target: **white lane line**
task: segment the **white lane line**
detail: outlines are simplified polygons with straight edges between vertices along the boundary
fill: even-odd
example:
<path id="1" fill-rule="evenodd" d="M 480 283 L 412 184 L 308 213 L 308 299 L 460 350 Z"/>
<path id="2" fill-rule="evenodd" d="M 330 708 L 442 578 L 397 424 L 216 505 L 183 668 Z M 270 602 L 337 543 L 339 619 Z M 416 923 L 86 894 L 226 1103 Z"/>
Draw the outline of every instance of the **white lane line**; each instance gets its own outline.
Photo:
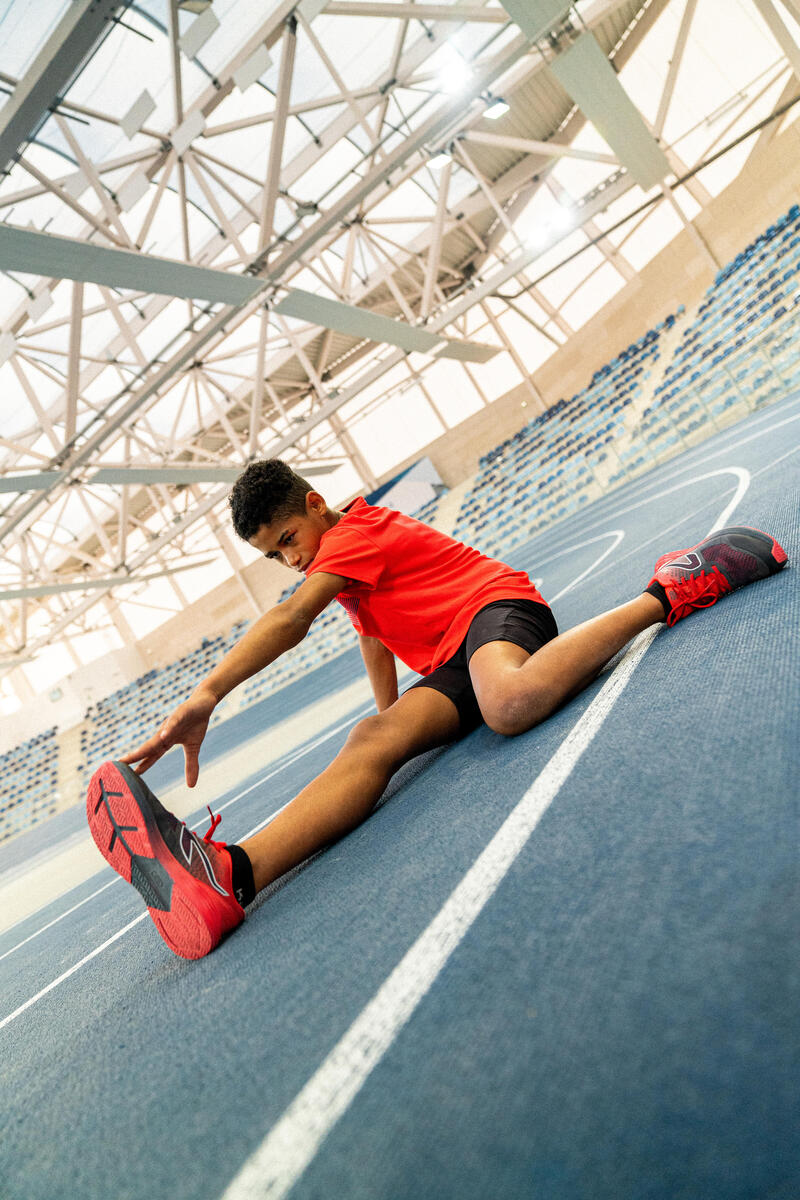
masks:
<path id="1" fill-rule="evenodd" d="M 348 725 L 370 711 L 372 705 L 359 709 L 346 720 L 298 751 L 272 771 L 225 803 L 216 811 L 221 811 L 265 783 L 334 736 Z M 87 956 L 17 1009 L 0 1023 L 0 1029 L 18 1016 L 39 999 L 72 975 L 78 968 L 88 962 L 125 932 L 147 916 L 146 912 Z M 116 877 L 10 949 L 0 956 L 0 961 L 16 951 L 116 883 L 122 882 L 121 877 Z M 288 805 L 283 805 L 241 837 L 248 838 L 273 820 Z M 208 818 L 191 827 L 197 830 Z"/>
<path id="2" fill-rule="evenodd" d="M 137 924 L 150 915 L 145 911 L 101 945 L 96 948 L 30 999 L 25 1002 L 0 1022 L 0 1031 L 8 1025 L 44 996 L 53 990 L 108 947 L 118 940 Z"/>
<path id="3" fill-rule="evenodd" d="M 694 471 L 699 464 L 692 461 L 695 450 L 699 451 L 704 444 L 679 454 L 675 459 L 654 468 L 646 475 L 630 481 L 619 489 L 615 489 L 597 498 L 585 513 L 577 512 L 569 515 L 577 519 L 574 534 L 580 536 L 580 519 L 585 515 L 589 522 L 586 526 L 587 531 L 607 523 L 636 508 L 636 504 L 604 513 L 599 520 L 593 515 L 590 509 L 607 503 L 611 508 L 618 490 L 640 484 L 645 493 L 650 488 L 656 489 L 653 496 L 645 494 L 641 502 L 646 503 L 667 493 L 662 491 L 664 484 L 688 471 Z M 725 455 L 732 455 L 741 448 L 787 425 L 800 421 L 800 412 L 743 436 L 728 445 L 712 450 L 703 450 L 702 465 Z M 649 476 L 662 467 L 674 466 L 674 470 L 659 479 L 651 480 Z M 539 535 L 543 540 L 554 530 L 551 526 Z M 761 467 L 753 475 L 761 474 L 768 467 Z"/>
<path id="4" fill-rule="evenodd" d="M 601 699 L 615 679 L 618 677 L 619 673 L 623 671 L 623 669 L 636 649 L 637 646 L 640 642 L 640 640 L 643 639 L 643 648 L 636 658 L 627 675 L 626 674 L 622 687 L 626 683 L 630 673 L 638 662 L 644 652 L 648 647 L 653 639 L 653 638 L 658 631 L 659 626 L 655 628 L 640 636 L 642 637 L 634 642 L 631 648 L 623 658 L 620 662 L 618 666 L 612 674 L 600 693 L 598 695 L 593 703 L 575 727 L 571 734 L 567 738 L 559 749 L 554 757 L 548 765 L 549 767 L 558 758 L 561 752 L 567 744 L 571 742 L 572 734 L 581 726 L 583 721 L 587 718 L 592 711 L 594 705 L 598 704 Z M 0 1029 L 4 1028 L 9 1023 L 42 997 L 50 991 L 68 978 L 76 971 L 87 962 L 93 958 L 108 946 L 110 945 L 131 928 L 141 920 L 149 914 L 144 913 L 127 926 L 121 931 L 106 942 L 100 947 L 93 951 L 73 967 L 63 974 L 59 978 L 43 989 L 28 1001 L 26 1002 L 11 1014 L 0 1022 Z M 727 468 L 715 471 L 709 472 L 707 474 L 695 477 L 691 480 L 689 480 L 670 489 L 670 491 L 677 490 L 681 487 L 687 486 L 694 482 L 698 482 L 703 479 L 714 476 L 719 475 L 730 473 L 735 473 L 738 477 L 738 484 L 734 494 L 733 498 L 726 507 L 718 519 L 709 531 L 709 533 L 719 528 L 726 523 L 735 507 L 748 488 L 750 481 L 750 476 L 746 469 L 742 468 L 737 468 L 733 467 L 731 468 Z M 279 773 L 280 770 L 282 770 L 300 757 L 302 757 L 303 753 L 308 753 L 319 745 L 324 741 L 333 736 L 353 720 L 358 719 L 358 712 L 349 719 L 349 720 L 342 723 L 336 727 L 323 737 L 317 740 L 309 746 L 302 751 L 297 752 L 294 758 L 291 759 L 273 772 L 272 774 L 267 776 L 263 779 L 252 785 L 247 789 L 238 795 L 221 807 L 220 811 L 224 808 L 228 807 L 231 804 L 237 799 L 253 790 L 262 783 L 265 782 L 275 774 Z M 254 830 L 249 833 L 244 836 L 249 838 L 255 832 L 259 829 L 262 828 L 277 816 L 281 810 L 287 806 L 285 805 L 276 812 L 272 814 L 261 822 L 260 824 L 256 826 Z M 520 803 L 520 805 L 524 804 L 527 797 L 533 791 L 537 784 L 544 776 L 549 768 L 546 767 L 542 774 L 533 786 Z M 572 765 L 575 763 L 583 752 L 583 751 L 589 743 L 587 741 L 585 746 L 582 747 L 578 753 Z M 547 802 L 544 809 L 542 809 L 542 813 L 545 811 L 552 799 L 556 793 L 555 791 Z M 614 549 L 618 545 L 621 538 L 618 537 L 616 542 L 609 549 Z M 485 904 L 489 897 L 493 892 L 497 885 L 496 883 L 492 889 L 492 890 L 486 898 L 483 903 Z M 537 817 L 535 823 L 530 827 L 530 832 L 532 832 L 535 825 L 538 821 L 539 817 Z M 605 720 L 605 713 L 597 726 L 598 729 L 601 723 Z M 513 857 L 509 862 L 505 870 L 507 871 L 513 861 Z M 449 957 L 449 955 L 455 947 L 456 942 L 448 953 L 446 957 Z M 420 994 L 419 998 L 416 1003 L 420 1002 L 419 1001 L 425 993 L 424 992 Z M 591 733 L 590 740 L 594 735 L 595 731 Z M 621 531 L 613 531 L 614 535 Z M 242 1197 L 248 1193 L 241 1193 Z M 334 1119 L 334 1121 L 338 1118 L 339 1113 Z M 469 926 L 468 924 L 465 928 L 465 932 Z M 572 766 L 567 773 L 568 775 L 570 770 L 571 772 Z M 527 834 L 526 839 L 531 834 Z M 291 1110 L 291 1109 L 287 1111 L 287 1115 Z M 405 1022 L 405 1018 L 402 1023 L 403 1025 Z M 469 877 L 470 872 L 465 879 Z M 366 1079 L 366 1073 L 363 1078 Z M 313 1157 L 313 1153 L 316 1151 L 313 1151 L 311 1156 Z M 228 1193 L 226 1192 L 225 1196 L 227 1197 Z M 616 695 L 615 693 L 614 699 L 616 699 Z M 507 820 L 511 821 L 511 817 Z M 489 844 L 493 846 L 493 842 Z M 444 965 L 445 958 L 442 963 Z M 399 967 L 395 969 L 399 971 Z M 393 1035 L 392 1039 L 397 1035 Z M 340 1111 L 344 1112 L 344 1108 Z M 262 1194 L 266 1195 L 269 1193 L 264 1193 Z M 619 690 L 620 691 L 622 690 L 621 686 Z M 514 856 L 516 857 L 517 850 Z M 479 858 L 478 862 L 482 861 Z M 425 990 L 426 991 L 428 990 L 427 986 Z M 331 1124 L 335 1123 L 333 1121 L 332 1120 Z M 283 1193 L 275 1193 L 278 1194 L 285 1194 Z M 468 923 L 471 924 L 472 920 Z M 278 1125 L 274 1128 L 277 1129 Z M 609 536 L 608 534 L 603 536 Z M 600 557 L 606 557 L 604 555 Z M 512 818 L 514 815 L 512 812 Z M 505 829 L 505 826 L 501 827 Z M 498 884 L 500 879 L 498 878 Z M 30 936 L 36 936 L 35 934 Z M 11 953 L 12 951 L 6 952 Z M 322 1136 L 325 1137 L 324 1133 Z M 561 785 L 559 783 L 559 788 Z M 51 922 L 52 924 L 56 922 Z M 463 937 L 463 932 L 461 936 Z M 431 985 L 429 983 L 428 987 Z M 353 1095 L 356 1093 L 354 1091 Z M 349 1099 L 347 1103 L 349 1104 Z M 347 1106 L 345 1104 L 345 1109 Z M 268 1137 L 267 1141 L 270 1139 Z M 505 874 L 505 871 L 502 873 Z M 477 915 L 477 912 L 474 914 Z M 474 917 L 471 919 L 474 920 Z M 17 947 L 12 948 L 16 949 Z M 310 1158 L 307 1160 L 310 1161 Z M 86 898 L 88 899 L 92 897 Z M 61 918 L 57 918 L 57 920 Z M 458 940 L 460 941 L 460 937 Z M 400 965 L 402 966 L 402 962 Z M 361 1086 L 359 1083 L 359 1087 Z M 320 1141 L 322 1140 L 320 1137 Z"/>
<path id="5" fill-rule="evenodd" d="M 550 598 L 549 603 L 554 603 L 576 586 L 591 573 L 595 571 L 606 557 L 616 549 L 625 536 L 624 530 L 610 530 L 608 532 L 575 545 L 555 555 L 550 556 L 543 562 L 549 562 L 558 557 L 571 553 L 595 542 L 609 538 L 615 539 L 610 544 L 584 571 L 579 574 L 557 593 Z"/>
<path id="6" fill-rule="evenodd" d="M 320 1146 L 357 1095 L 366 1080 L 402 1030 L 527 843 L 541 819 L 602 726 L 633 672 L 662 627 L 656 624 L 636 638 L 602 688 L 437 914 L 227 1187 L 220 1200 L 283 1200 L 313 1160 Z M 737 503 L 749 485 L 749 474 L 742 470 L 736 492 Z M 729 519 L 734 505 L 728 503 L 709 533 Z"/>
<path id="7" fill-rule="evenodd" d="M 595 522 L 595 526 L 604 524 L 636 511 L 651 503 L 658 502 L 675 492 L 694 485 L 707 479 L 732 474 L 737 477 L 738 482 L 734 495 L 737 504 L 750 484 L 750 473 L 746 468 L 731 466 L 708 471 L 677 482 L 668 487 L 661 487 L 654 494 L 640 498 L 609 514 L 602 520 Z M 729 517 L 732 509 L 729 504 L 723 512 L 726 521 Z M 715 524 L 715 530 L 720 525 Z"/>
<path id="8" fill-rule="evenodd" d="M 766 471 L 770 469 L 780 462 L 800 451 L 800 442 L 798 444 L 763 466 L 752 474 L 752 478 L 756 478 Z"/>
<path id="9" fill-rule="evenodd" d="M 34 939 L 71 914 L 107 889 L 120 881 L 120 877 L 117 876 L 55 918 L 14 946 L 0 955 L 1 961 Z"/>
<path id="10" fill-rule="evenodd" d="M 247 1162 L 226 1189 L 221 1200 L 279 1200 L 288 1193 L 315 1156 L 319 1146 L 354 1099 L 364 1082 L 399 1034 L 509 870 L 543 816 L 602 725 L 661 626 L 656 626 L 638 637 L 608 681 L 434 918 Z"/>
<path id="11" fill-rule="evenodd" d="M 668 490 L 673 491 L 690 486 L 711 476 L 729 474 L 736 475 L 737 484 L 731 499 L 709 533 L 721 528 L 727 521 L 749 486 L 752 478 L 746 468 L 731 467 L 717 470 L 686 480 Z M 684 514 L 673 524 L 658 530 L 657 533 L 639 543 L 620 557 L 604 567 L 598 566 L 605 554 L 588 569 L 593 572 L 593 579 L 612 568 L 616 569 L 626 558 L 630 558 L 652 542 L 658 541 L 718 501 L 720 497 L 715 497 L 690 514 Z M 631 505 L 622 513 L 618 512 L 612 515 L 611 519 L 632 511 L 658 500 L 668 492 L 663 492 L 654 496 L 642 498 L 638 505 Z M 553 604 L 587 575 L 588 571 L 577 578 L 548 601 Z M 607 553 L 618 546 L 621 540 L 619 537 Z M 604 536 L 610 536 L 620 531 L 608 531 Z M 556 556 L 547 556 L 544 563 Z M 591 544 L 583 541 L 579 546 Z"/>

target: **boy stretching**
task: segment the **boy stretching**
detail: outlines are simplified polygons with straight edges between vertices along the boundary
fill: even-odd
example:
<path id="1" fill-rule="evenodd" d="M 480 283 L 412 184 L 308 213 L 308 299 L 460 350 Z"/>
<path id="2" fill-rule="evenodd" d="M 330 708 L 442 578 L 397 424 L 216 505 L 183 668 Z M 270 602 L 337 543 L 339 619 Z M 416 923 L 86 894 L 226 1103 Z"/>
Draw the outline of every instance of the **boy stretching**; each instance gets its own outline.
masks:
<path id="1" fill-rule="evenodd" d="M 672 623 L 738 587 L 778 572 L 788 555 L 770 535 L 743 526 L 720 530 L 693 548 L 661 556 L 647 589 L 634 599 L 558 636 L 553 614 L 528 576 L 400 513 L 356 499 L 338 512 L 283 462 L 274 459 L 249 465 L 233 486 L 230 502 L 236 533 L 269 558 L 281 561 L 306 577 L 293 594 L 262 616 L 147 742 L 118 761 L 104 763 L 93 775 L 87 794 L 87 818 L 97 847 L 115 870 L 138 889 L 161 936 L 176 955 L 202 958 L 245 918 L 244 909 L 264 887 L 358 825 L 369 815 L 394 772 L 412 758 L 465 735 L 482 723 L 509 737 L 529 730 L 586 686 L 629 640 L 656 622 Z M 201 839 L 165 809 L 139 776 L 175 744 L 184 746 L 186 784 L 194 787 L 199 773 L 198 753 L 214 708 L 227 693 L 303 640 L 315 618 L 335 599 L 344 606 L 356 630 L 378 713 L 357 723 L 334 761 L 261 831 L 237 846 L 211 840 L 219 815 Z M 398 698 L 395 656 L 421 675 L 420 680 Z"/>

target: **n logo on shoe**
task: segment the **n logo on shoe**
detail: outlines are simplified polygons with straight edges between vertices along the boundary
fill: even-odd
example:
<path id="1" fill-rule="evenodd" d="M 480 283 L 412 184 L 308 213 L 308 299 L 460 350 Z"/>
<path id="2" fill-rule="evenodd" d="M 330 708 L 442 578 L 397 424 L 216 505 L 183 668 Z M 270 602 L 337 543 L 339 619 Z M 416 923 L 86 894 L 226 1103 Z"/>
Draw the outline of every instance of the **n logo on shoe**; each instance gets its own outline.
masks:
<path id="1" fill-rule="evenodd" d="M 181 831 L 179 842 L 181 850 L 190 870 L 195 852 L 199 857 L 211 886 L 223 896 L 230 894 L 219 883 L 216 878 L 208 856 L 200 841 L 184 826 Z"/>
<path id="2" fill-rule="evenodd" d="M 669 568 L 675 567 L 693 570 L 698 568 L 702 565 L 700 557 L 695 552 L 688 552 L 680 557 L 670 560 L 665 566 Z"/>

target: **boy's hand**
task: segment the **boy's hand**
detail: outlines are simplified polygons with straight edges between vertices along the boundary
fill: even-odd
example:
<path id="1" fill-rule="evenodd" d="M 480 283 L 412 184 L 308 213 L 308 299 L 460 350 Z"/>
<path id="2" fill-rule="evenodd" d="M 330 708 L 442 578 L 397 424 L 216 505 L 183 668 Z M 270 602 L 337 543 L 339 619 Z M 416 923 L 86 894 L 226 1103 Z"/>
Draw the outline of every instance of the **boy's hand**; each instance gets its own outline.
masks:
<path id="1" fill-rule="evenodd" d="M 195 786 L 199 773 L 199 750 L 205 735 L 211 714 L 217 703 L 217 697 L 210 691 L 199 688 L 170 715 L 155 734 L 137 749 L 119 758 L 121 762 L 134 766 L 135 771 L 140 774 L 147 770 L 172 746 L 179 744 L 184 746 L 186 783 L 190 788 Z"/>

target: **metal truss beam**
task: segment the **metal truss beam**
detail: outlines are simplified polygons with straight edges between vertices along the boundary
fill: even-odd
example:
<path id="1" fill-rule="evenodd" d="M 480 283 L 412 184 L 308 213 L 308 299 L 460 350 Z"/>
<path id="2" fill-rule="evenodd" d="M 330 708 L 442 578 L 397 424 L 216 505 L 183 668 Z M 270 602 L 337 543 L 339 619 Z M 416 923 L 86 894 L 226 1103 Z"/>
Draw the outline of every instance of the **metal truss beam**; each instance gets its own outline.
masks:
<path id="1" fill-rule="evenodd" d="M 262 252 L 272 241 L 274 220 L 280 180 L 280 175 L 297 43 L 297 21 L 293 18 L 286 22 L 283 34 L 281 61 L 274 120 L 272 128 L 267 175 L 264 187 L 261 211 L 259 238 L 259 247 Z"/>
<path id="2" fill-rule="evenodd" d="M 755 5 L 765 22 L 770 32 L 787 58 L 796 77 L 800 80 L 800 47 L 787 26 L 784 22 L 771 0 L 754 0 Z"/>
<path id="3" fill-rule="evenodd" d="M 75 78 L 112 25 L 112 19 L 119 9 L 126 9 L 131 0 L 73 0 L 0 113 L 0 173 L 6 173 L 22 145 L 32 138 L 49 116 L 52 106 Z"/>
<path id="4" fill-rule="evenodd" d="M 257 280 L 203 267 L 199 267 L 169 259 L 93 245 L 77 240 L 0 224 L 0 270 L 24 271 L 31 274 L 132 289 L 162 295 L 203 300 L 230 305 L 246 303 L 263 287 Z"/>
<path id="5" fill-rule="evenodd" d="M 116 402 L 112 402 L 107 411 L 110 421 L 109 425 L 101 431 L 104 435 L 111 436 L 114 432 L 127 417 L 124 416 L 119 420 L 121 409 L 126 409 L 128 418 L 135 412 L 137 407 L 151 397 L 157 394 L 157 388 L 166 383 L 167 378 L 179 371 L 189 360 L 181 354 L 175 357 L 167 366 L 172 368 L 168 375 L 166 375 L 156 381 L 150 381 L 156 383 L 156 388 L 152 390 L 149 382 L 145 390 L 149 395 L 141 395 L 137 398 L 139 403 L 128 409 L 128 403 L 123 396 L 118 397 Z M 303 266 L 303 257 L 308 255 L 311 252 L 312 246 L 315 252 L 322 242 L 330 237 L 335 236 L 336 226 L 332 225 L 325 231 L 320 231 L 318 222 L 314 227 L 315 237 L 308 240 L 308 242 L 295 254 L 295 247 L 287 247 L 287 253 L 292 254 L 293 262 L 282 262 L 280 266 Z M 233 319 L 233 323 L 236 323 L 239 318 L 247 317 L 247 310 L 240 305 L 238 314 L 235 313 L 221 314 L 224 319 L 217 325 L 216 320 L 209 323 L 217 327 L 209 331 L 203 329 L 202 334 L 196 339 L 189 339 L 192 343 L 191 348 L 192 357 L 201 345 L 205 345 L 209 341 L 218 333 L 224 332 L 228 330 Z M 500 20 L 505 20 L 505 16 L 498 9 L 492 10 L 482 10 L 486 19 L 496 20 L 499 25 Z M 424 6 L 418 5 L 402 5 L 404 6 L 391 5 L 392 9 L 396 10 L 401 7 L 412 9 L 413 7 L 414 12 L 409 12 L 407 19 L 419 16 Z M 307 167 L 299 160 L 295 168 L 287 168 L 287 176 L 290 174 L 299 177 Z M 592 15 L 601 9 L 605 10 L 601 15 L 606 15 L 608 11 L 612 11 L 619 4 L 600 4 L 593 7 Z M 292 445 L 296 445 L 298 438 L 303 436 L 302 432 L 294 432 L 286 447 Z M 363 196 L 365 198 L 369 195 L 371 190 L 374 190 L 377 184 L 370 182 L 369 186 L 364 189 Z M 315 425 L 326 417 L 320 415 L 321 410 L 318 409 L 313 416 Z M 364 376 L 361 380 L 357 381 L 361 386 L 355 390 L 360 390 L 368 384 L 369 380 Z M 272 270 L 264 273 L 264 280 L 267 291 L 270 285 L 267 279 L 267 274 L 272 277 Z M 221 81 L 222 85 L 222 89 L 229 88 L 226 79 L 226 75 L 223 75 Z M 168 531 L 169 536 L 165 536 L 162 545 L 166 545 L 173 535 L 172 531 Z M 455 9 L 450 9 L 447 14 L 448 17 L 453 17 L 457 14 Z M 402 358 L 402 355 L 396 356 L 392 355 L 391 357 L 395 362 Z M 379 107 L 382 106 L 385 111 L 385 99 L 381 99 Z M 281 7 L 284 13 L 291 6 L 283 5 Z M 74 468 L 78 465 L 73 461 L 69 465 Z M 462 10 L 468 6 L 460 5 L 456 7 Z M 102 419 L 105 419 L 106 414 L 99 414 Z M 326 15 L 330 12 L 331 7 L 329 4 Z M 343 123 L 339 120 L 338 127 L 341 128 Z M 463 12 L 458 12 L 459 17 L 464 16 Z M 397 11 L 393 11 L 391 15 L 398 15 Z M 219 497 L 215 498 L 214 503 L 218 503 Z M 353 115 L 352 111 L 348 115 L 351 119 Z M 274 263 L 273 269 L 280 264 Z M 203 501 L 204 507 L 209 501 Z M 486 14 L 493 13 L 491 18 Z M 354 98 L 359 93 L 353 93 Z M 345 403 L 344 398 L 339 403 Z M 395 183 L 396 179 L 392 179 L 392 183 Z M 205 337 L 206 333 L 208 333 L 208 338 Z M 95 444 L 94 450 L 98 447 Z M 212 108 L 211 103 L 208 108 Z M 384 373 L 381 370 L 379 374 Z M 219 87 L 219 83 L 215 86 Z M 372 171 L 368 174 L 372 175 Z M 384 364 L 377 364 L 381 366 Z"/>
<path id="6" fill-rule="evenodd" d="M 510 136 L 493 134 L 470 129 L 460 136 L 466 141 L 488 145 L 521 150 L 528 153 L 548 157 L 566 157 L 595 162 L 605 163 L 619 167 L 619 159 L 614 155 L 599 152 L 583 150 L 554 141 L 540 141 Z"/>
<path id="7" fill-rule="evenodd" d="M 666 79 L 659 103 L 658 109 L 653 128 L 654 135 L 657 139 L 661 139 L 678 76 L 682 63 L 698 0 L 687 0 L 686 6 L 683 13 Z"/>
<path id="8" fill-rule="evenodd" d="M 87 483 L 94 485 L 167 484 L 183 485 L 210 482 L 234 482 L 240 473 L 240 468 L 210 467 L 163 467 L 154 465 L 146 467 L 107 467 L 101 468 L 87 479 Z"/>
<path id="9" fill-rule="evenodd" d="M 391 18 L 405 20 L 413 19 L 423 21 L 473 22 L 497 24 L 508 24 L 510 19 L 506 13 L 498 9 L 488 9 L 475 5 L 455 4 L 451 6 L 440 4 L 390 3 L 370 2 L 370 0 L 330 0 L 325 9 L 325 16 L 335 15 L 364 17 Z"/>
<path id="10" fill-rule="evenodd" d="M 260 291 L 265 292 L 276 284 L 291 266 L 302 261 L 303 256 L 339 225 L 367 196 L 384 183 L 414 155 L 463 120 L 465 107 L 477 98 L 498 78 L 502 77 L 526 52 L 526 39 L 519 35 L 501 53 L 476 72 L 466 92 L 453 98 L 417 128 L 411 136 L 353 187 L 303 234 L 292 243 L 267 271 L 266 264 L 267 247 L 249 267 L 254 272 L 265 271 L 260 280 Z M 227 310 L 207 321 L 201 332 L 196 334 L 135 394 L 119 405 L 125 394 L 110 401 L 100 429 L 73 452 L 67 465 L 74 470 L 85 462 L 147 401 L 157 394 L 174 375 L 197 358 L 199 352 L 230 323 L 234 314 Z M 0 532 L 0 540 L 13 529 L 27 522 L 39 505 L 34 501 L 22 506 Z M 245 308 L 246 300 L 238 306 Z"/>
<path id="11" fill-rule="evenodd" d="M 137 576 L 126 574 L 101 578 L 86 578 L 69 582 L 37 585 L 8 589 L 0 591 L 0 601 L 26 600 L 30 598 L 41 598 L 71 592 L 101 589 L 105 592 L 113 588 L 124 586 L 139 585 L 159 578 L 168 577 L 184 571 L 208 565 L 214 560 L 207 559 L 199 562 L 183 563 L 176 566 Z"/>

